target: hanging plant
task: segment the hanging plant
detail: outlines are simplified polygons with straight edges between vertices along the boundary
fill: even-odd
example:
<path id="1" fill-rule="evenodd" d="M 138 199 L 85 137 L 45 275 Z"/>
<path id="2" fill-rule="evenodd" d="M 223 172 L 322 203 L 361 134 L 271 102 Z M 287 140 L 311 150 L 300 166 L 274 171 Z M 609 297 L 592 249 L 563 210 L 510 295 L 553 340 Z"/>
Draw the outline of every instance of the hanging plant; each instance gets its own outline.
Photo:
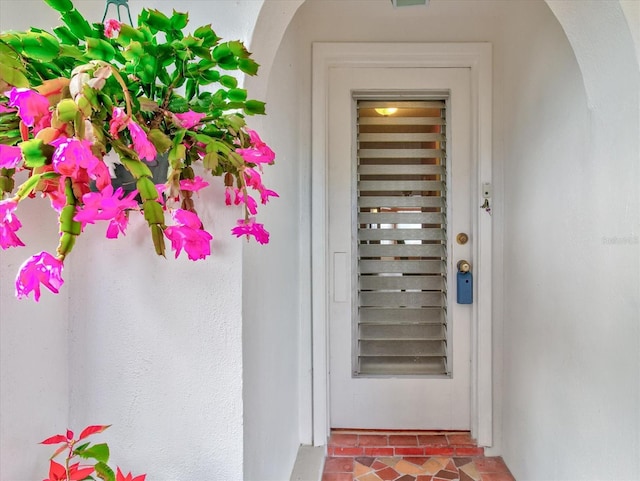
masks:
<path id="1" fill-rule="evenodd" d="M 60 14 L 63 24 L 50 33 L 36 27 L 23 32 L 11 31 L 0 33 L 0 245 L 3 249 L 24 245 L 18 234 L 22 224 L 17 215 L 21 201 L 40 195 L 48 198 L 59 223 L 59 242 L 55 253 L 41 252 L 24 261 L 16 280 L 16 294 L 19 299 L 33 294 L 37 302 L 41 284 L 56 294 L 62 285 L 63 262 L 88 224 L 107 222 L 106 237 L 125 235 L 130 212 L 139 211 L 147 221 L 156 253 L 164 257 L 167 238 L 177 258 L 183 250 L 191 261 L 206 258 L 211 252 L 211 236 L 198 216 L 194 193 L 207 188 L 210 182 L 195 173 L 195 165 L 207 175 L 224 178 L 226 205 L 243 205 L 245 214 L 231 231 L 237 237 L 253 238 L 263 245 L 269 241 L 269 234 L 256 219 L 258 203 L 265 204 L 278 194 L 262 185 L 262 166 L 273 164 L 275 154 L 245 122 L 245 116 L 265 113 L 264 102 L 248 99 L 246 90 L 239 87 L 235 73 L 257 75 L 258 65 L 240 41 L 223 42 L 209 24 L 186 33 L 188 14 L 174 11 L 170 17 L 157 10 L 144 9 L 139 16 L 137 28 L 113 19 L 91 25 L 69 0 L 43 0 Z M 127 189 L 113 179 L 114 171 L 129 173 L 131 188 Z M 154 178 L 150 165 L 163 162 L 167 170 Z"/>

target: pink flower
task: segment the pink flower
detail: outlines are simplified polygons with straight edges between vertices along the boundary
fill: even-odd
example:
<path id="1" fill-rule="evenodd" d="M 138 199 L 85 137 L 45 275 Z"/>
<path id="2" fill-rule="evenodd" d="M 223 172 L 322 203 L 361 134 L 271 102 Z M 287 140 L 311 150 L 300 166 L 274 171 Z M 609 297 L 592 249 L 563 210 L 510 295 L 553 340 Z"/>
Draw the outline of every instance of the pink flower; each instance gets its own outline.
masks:
<path id="1" fill-rule="evenodd" d="M 148 139 L 146 132 L 136 123 L 132 121 L 129 121 L 128 126 L 133 143 L 133 148 L 136 152 L 141 160 L 144 159 L 151 161 L 157 157 L 157 151 L 154 145 Z"/>
<path id="2" fill-rule="evenodd" d="M 238 221 L 237 226 L 232 229 L 232 234 L 238 237 L 245 235 L 249 238 L 249 236 L 253 236 L 260 244 L 267 244 L 269 241 L 269 232 L 265 230 L 263 224 L 257 223 L 256 224 L 254 216 L 248 219 L 250 220 L 240 219 Z"/>
<path id="3" fill-rule="evenodd" d="M 121 28 L 121 23 L 114 19 L 108 19 L 104 25 L 105 29 L 104 30 L 105 36 L 108 38 L 117 38 L 120 32 Z"/>
<path id="4" fill-rule="evenodd" d="M 22 159 L 22 150 L 18 147 L 0 144 L 0 168 L 12 169 L 17 167 Z"/>
<path id="5" fill-rule="evenodd" d="M 260 191 L 261 197 L 261 203 L 265 205 L 268 201 L 270 197 L 279 197 L 279 195 L 277 192 L 264 188 L 266 189 L 264 189 Z"/>
<path id="6" fill-rule="evenodd" d="M 261 196 L 261 203 L 266 204 L 270 197 L 280 197 L 275 191 L 267 189 L 262 183 L 261 176 L 255 169 L 251 168 L 245 168 L 243 172 L 244 177 L 246 185 L 251 187 L 259 192 Z"/>
<path id="7" fill-rule="evenodd" d="M 16 201 L 10 200 L 0 201 L 0 248 L 5 249 L 11 247 L 24 246 L 24 244 L 18 237 L 16 233 L 22 226 L 20 221 L 14 214 L 18 204 Z"/>
<path id="8" fill-rule="evenodd" d="M 124 234 L 128 223 L 128 219 L 126 215 L 126 209 L 135 209 L 138 205 L 135 199 L 138 192 L 135 190 L 123 198 L 123 190 L 120 186 L 114 193 L 113 188 L 110 184 L 101 191 L 84 194 L 82 198 L 84 207 L 75 214 L 74 220 L 83 224 L 83 228 L 88 223 L 92 224 L 98 220 L 108 220 L 110 221 L 107 231 L 107 238 L 117 238 L 120 232 Z"/>
<path id="9" fill-rule="evenodd" d="M 24 88 L 14 88 L 9 91 L 9 99 L 8 106 L 17 107 L 18 111 L 18 115 L 27 127 L 34 127 L 36 124 L 44 119 L 50 119 L 51 114 L 49 110 L 50 105 L 48 99 L 44 96 L 35 91 Z"/>
<path id="10" fill-rule="evenodd" d="M 4 105 L 0 103 L 0 113 L 4 113 L 15 112 L 15 109 L 13 109 L 9 108 Z"/>
<path id="11" fill-rule="evenodd" d="M 245 168 L 243 172 L 246 185 L 250 186 L 257 190 L 263 189 L 262 179 L 261 181 L 261 176 L 255 169 L 251 168 Z"/>
<path id="12" fill-rule="evenodd" d="M 202 229 L 202 223 L 196 214 L 182 209 L 177 209 L 173 215 L 174 219 L 179 225 L 167 227 L 164 232 L 166 237 L 171 241 L 172 248 L 176 251 L 175 256 L 177 258 L 183 248 L 185 250 L 190 260 L 197 260 L 206 258 L 211 252 L 210 247 L 210 243 L 213 238 L 208 232 Z"/>
<path id="13" fill-rule="evenodd" d="M 157 156 L 157 151 L 154 145 L 149 140 L 146 133 L 139 124 L 128 118 L 125 112 L 120 108 L 114 106 L 112 113 L 112 117 L 109 123 L 109 131 L 111 135 L 117 138 L 119 137 L 119 132 L 128 127 L 133 144 L 133 148 L 141 159 L 145 159 L 152 162 Z"/>
<path id="14" fill-rule="evenodd" d="M 236 149 L 237 153 L 242 156 L 245 162 L 255 164 L 272 164 L 275 158 L 275 154 L 271 148 L 267 144 L 262 141 L 257 132 L 247 128 L 244 130 L 249 134 L 251 146 L 249 148 L 241 149 Z"/>
<path id="15" fill-rule="evenodd" d="M 241 191 L 237 193 L 236 199 L 236 203 L 244 203 L 248 211 L 253 215 L 257 215 L 257 203 L 253 197 L 249 195 L 244 196 L 246 195 Z"/>
<path id="16" fill-rule="evenodd" d="M 112 117 L 109 123 L 109 131 L 112 136 L 118 138 L 119 136 L 119 132 L 124 129 L 127 125 L 129 121 L 126 114 L 123 109 L 118 107 L 114 107 L 112 113 Z"/>
<path id="17" fill-rule="evenodd" d="M 17 299 L 28 297 L 31 292 L 33 292 L 35 301 L 39 301 L 40 295 L 40 283 L 54 293 L 58 293 L 60 288 L 64 282 L 61 276 L 63 266 L 63 262 L 45 251 L 33 256 L 25 261 L 20 268 L 15 284 Z"/>
<path id="18" fill-rule="evenodd" d="M 193 179 L 186 179 L 180 180 L 180 190 L 196 192 L 208 186 L 210 184 L 198 175 Z"/>
<path id="19" fill-rule="evenodd" d="M 87 174 L 89 178 L 96 180 L 97 187 L 101 189 L 111 184 L 110 175 L 107 166 L 91 152 L 91 142 L 84 140 L 79 140 L 75 138 L 58 138 L 50 143 L 56 148 L 53 155 L 53 169 L 64 176 L 68 176 L 77 181 L 82 181 Z"/>
<path id="20" fill-rule="evenodd" d="M 199 124 L 202 119 L 207 115 L 203 113 L 199 113 L 189 110 L 188 112 L 182 113 L 178 113 L 174 114 L 178 121 L 178 126 L 184 129 L 190 129 Z"/>
<path id="21" fill-rule="evenodd" d="M 232 193 L 234 197 L 233 203 L 237 205 L 239 203 L 237 200 L 237 195 L 239 191 L 238 189 L 231 186 L 227 186 L 225 189 L 225 204 L 229 206 L 232 205 Z"/>

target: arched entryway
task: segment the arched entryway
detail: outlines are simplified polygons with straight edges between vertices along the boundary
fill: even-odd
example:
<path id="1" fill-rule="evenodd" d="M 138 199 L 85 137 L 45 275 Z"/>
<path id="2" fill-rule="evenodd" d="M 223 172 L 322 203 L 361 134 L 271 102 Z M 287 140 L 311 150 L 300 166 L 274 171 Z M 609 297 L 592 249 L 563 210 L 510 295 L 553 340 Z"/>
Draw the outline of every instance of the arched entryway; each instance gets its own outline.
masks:
<path id="1" fill-rule="evenodd" d="M 542 446 L 554 428 L 536 422 L 528 410 L 542 409 L 559 424 L 564 400 L 553 406 L 552 395 L 543 396 L 546 379 L 580 379 L 582 370 L 596 367 L 592 359 L 574 365 L 563 357 L 564 352 L 578 352 L 591 344 L 592 338 L 584 332 L 597 328 L 597 320 L 590 317 L 595 296 L 586 294 L 614 273 L 620 257 L 604 250 L 602 238 L 626 238 L 633 247 L 635 228 L 625 228 L 637 213 L 637 134 L 638 62 L 624 11 L 618 2 L 510 2 L 446 2 L 433 1 L 422 13 L 392 10 L 383 15 L 367 15 L 364 2 L 265 2 L 250 47 L 262 65 L 262 76 L 246 80 L 248 88 L 257 96 L 265 97 L 271 107 L 286 111 L 294 130 L 282 131 L 282 114 L 276 114 L 278 121 L 264 120 L 266 131 L 275 134 L 285 146 L 283 162 L 297 163 L 298 187 L 293 191 L 297 204 L 292 210 L 299 234 L 295 239 L 299 261 L 301 313 L 299 328 L 300 347 L 299 412 L 301 442 L 323 444 L 313 438 L 310 284 L 314 275 L 309 267 L 310 249 L 310 123 L 310 41 L 491 41 L 495 46 L 494 79 L 494 165 L 497 185 L 494 224 L 498 225 L 495 251 L 498 256 L 494 314 L 494 448 L 524 473 L 535 473 L 535 467 L 528 465 L 524 451 L 533 448 L 539 458 L 550 452 Z M 530 262 L 520 249 L 535 253 L 534 240 L 544 241 L 549 235 L 537 238 L 534 226 L 546 224 L 560 227 L 550 235 L 558 247 L 572 242 L 570 249 L 585 264 L 596 258 L 593 275 L 588 268 L 580 280 L 587 285 L 583 293 L 569 289 L 569 275 L 555 269 L 567 259 L 563 248 L 543 252 L 538 262 Z M 581 383 L 573 389 L 561 388 L 564 397 L 577 403 L 576 417 L 585 419 L 593 413 L 591 406 L 578 400 Z M 528 300 L 545 291 L 544 270 L 552 270 L 557 293 L 564 301 L 548 296 L 531 306 Z M 634 420 L 624 436 L 629 442 L 640 428 L 637 414 L 625 410 Z M 625 292 L 632 292 L 638 283 L 637 274 L 625 274 Z M 601 222 L 572 221 L 584 209 Z M 638 344 L 639 337 L 628 320 L 626 327 L 631 329 L 627 342 Z M 624 302 L 613 307 L 618 316 L 632 312 Z M 577 239 L 561 227 L 564 221 L 581 232 Z M 588 193 L 594 187 L 597 194 L 607 193 L 606 202 L 598 201 Z M 400 31 L 389 25 L 399 19 L 410 24 Z M 564 322 L 545 322 L 561 311 Z M 438 25 L 429 22 L 428 15 L 441 15 Z M 547 220 L 538 219 L 540 212 L 549 209 Z M 634 379 L 632 371 L 624 373 L 626 383 Z M 631 397 L 637 400 L 637 374 Z M 369 8 L 379 13 L 386 1 Z M 568 475 L 558 460 L 558 475 Z M 613 146 L 606 137 L 623 139 Z M 621 350 L 634 357 L 628 344 Z M 637 263 L 637 249 L 629 253 Z M 563 464 L 576 465 L 578 457 Z M 556 339 L 563 339 L 566 345 L 556 345 Z M 606 153 L 612 147 L 615 157 Z"/>

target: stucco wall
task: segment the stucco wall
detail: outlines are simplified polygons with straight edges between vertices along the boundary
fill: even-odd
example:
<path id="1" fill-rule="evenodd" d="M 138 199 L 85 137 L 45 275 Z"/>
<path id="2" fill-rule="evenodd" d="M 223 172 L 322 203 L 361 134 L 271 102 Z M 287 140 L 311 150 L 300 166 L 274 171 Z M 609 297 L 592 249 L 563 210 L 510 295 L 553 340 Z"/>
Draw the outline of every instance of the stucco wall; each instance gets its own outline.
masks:
<path id="1" fill-rule="evenodd" d="M 505 311 L 504 454 L 517 479 L 600 479 L 627 480 L 640 478 L 639 434 L 640 370 L 638 271 L 639 259 L 638 72 L 632 40 L 619 7 L 613 2 L 549 2 L 554 14 L 563 22 L 563 30 L 544 11 L 513 19 L 508 28 L 525 38 L 532 34 L 537 41 L 512 45 L 507 54 L 512 65 L 503 101 L 510 106 L 506 122 L 514 127 L 505 142 Z M 565 31 L 574 50 L 565 42 Z"/>
<path id="2" fill-rule="evenodd" d="M 305 216 L 300 198 L 308 195 L 300 177 L 300 150 L 304 144 L 299 127 L 298 71 L 295 53 L 297 49 L 290 36 L 286 36 L 270 69 L 258 74 L 262 77 L 270 72 L 265 98 L 267 102 L 267 117 L 249 119 L 249 125 L 259 129 L 263 139 L 268 142 L 277 154 L 275 165 L 264 170 L 263 182 L 281 195 L 259 210 L 259 219 L 271 233 L 269 246 L 244 243 L 243 271 L 244 434 L 245 480 L 250 481 L 278 481 L 288 479 L 300 444 L 299 429 L 300 419 L 299 404 L 300 350 L 309 352 L 310 346 L 300 345 L 300 333 L 303 322 L 309 322 L 309 314 L 305 309 L 304 300 L 309 288 L 307 283 L 301 281 L 301 239 Z M 248 87 L 252 93 L 252 79 L 248 80 Z M 257 62 L 264 63 L 258 55 Z"/>

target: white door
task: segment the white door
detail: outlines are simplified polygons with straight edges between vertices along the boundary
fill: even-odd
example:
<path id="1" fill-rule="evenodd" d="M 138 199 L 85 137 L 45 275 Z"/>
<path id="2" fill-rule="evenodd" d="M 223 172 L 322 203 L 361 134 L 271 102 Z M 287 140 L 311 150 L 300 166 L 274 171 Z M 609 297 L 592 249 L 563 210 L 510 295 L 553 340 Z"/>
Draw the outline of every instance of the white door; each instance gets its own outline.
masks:
<path id="1" fill-rule="evenodd" d="M 465 259 L 472 264 L 473 238 L 464 243 L 456 241 L 457 234 L 472 232 L 471 172 L 471 85 L 469 68 L 330 68 L 328 104 L 328 204 L 330 271 L 329 331 L 330 427 L 394 429 L 470 429 L 471 380 L 471 305 L 456 303 L 456 262 Z M 393 120 L 393 114 L 384 111 L 376 121 L 375 104 L 382 106 L 416 107 L 442 105 L 442 122 L 426 121 L 441 124 L 420 148 L 407 144 L 369 143 L 372 138 L 364 124 L 424 123 L 421 114 L 408 114 L 408 120 Z M 415 173 L 416 169 L 426 168 L 420 182 L 399 174 Z M 373 229 L 399 229 L 401 233 L 381 234 Z M 383 138 L 404 139 L 393 130 Z M 407 221 L 398 220 L 398 215 L 408 215 Z M 393 145 L 407 150 L 395 153 Z M 404 239 L 402 229 L 413 233 Z M 409 199 L 408 203 L 398 204 L 397 199 Z M 405 162 L 402 157 L 414 157 Z M 415 159 L 422 155 L 429 159 Z"/>

